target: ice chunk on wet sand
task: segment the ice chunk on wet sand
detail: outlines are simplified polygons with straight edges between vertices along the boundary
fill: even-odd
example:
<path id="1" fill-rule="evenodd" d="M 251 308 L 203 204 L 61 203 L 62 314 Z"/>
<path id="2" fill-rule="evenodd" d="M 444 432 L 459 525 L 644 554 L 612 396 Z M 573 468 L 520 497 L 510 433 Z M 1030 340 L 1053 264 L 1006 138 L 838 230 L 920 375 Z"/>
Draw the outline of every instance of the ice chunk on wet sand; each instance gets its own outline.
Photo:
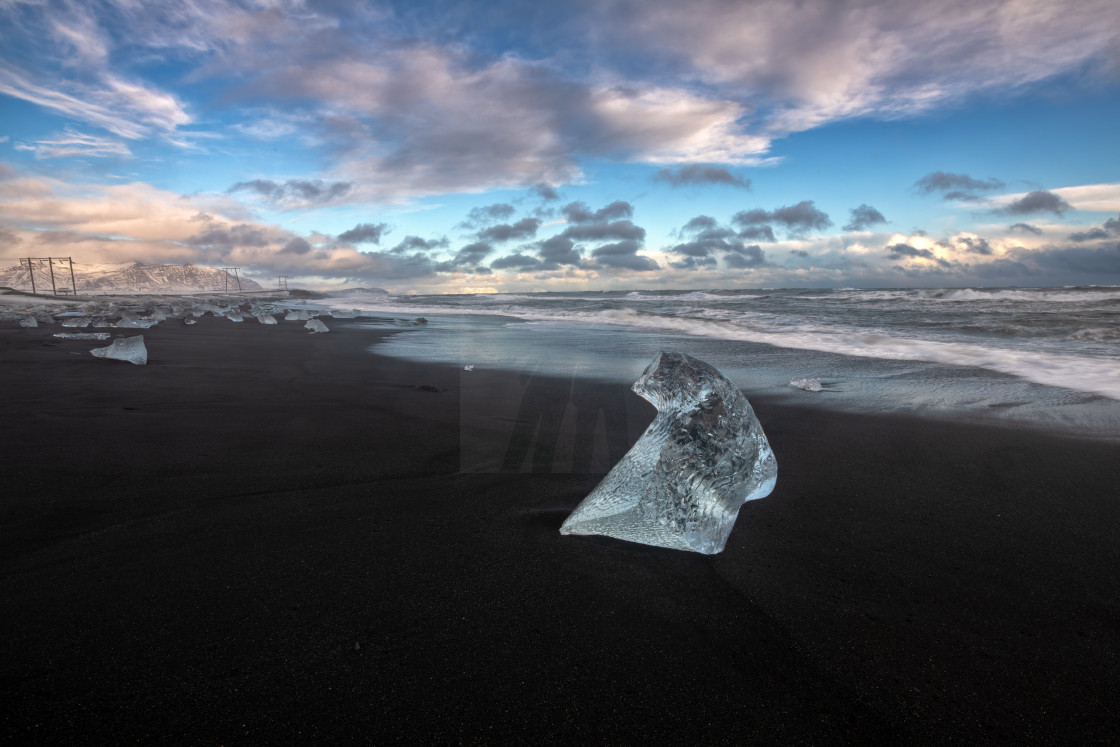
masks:
<path id="1" fill-rule="evenodd" d="M 255 315 L 259 323 L 269 325 L 276 325 L 277 321 L 271 314 L 263 313 L 259 313 Z"/>
<path id="2" fill-rule="evenodd" d="M 802 390 L 810 392 L 822 392 L 822 385 L 819 379 L 811 378 L 800 378 L 802 379 L 790 380 L 790 386 Z"/>
<path id="3" fill-rule="evenodd" d="M 321 321 L 317 319 L 311 319 L 303 326 L 312 333 L 322 333 L 329 332 L 328 327 Z"/>
<path id="4" fill-rule="evenodd" d="M 96 357 L 125 361 L 138 365 L 145 365 L 147 361 L 147 352 L 143 336 L 139 335 L 132 337 L 115 339 L 108 347 L 94 349 L 89 352 Z"/>
<path id="5" fill-rule="evenodd" d="M 61 326 L 65 327 L 82 328 L 89 326 L 91 320 L 87 317 L 69 317 L 64 319 Z"/>
<path id="6" fill-rule="evenodd" d="M 93 333 L 54 333 L 52 337 L 65 339 L 84 340 L 98 340 L 102 341 L 110 339 L 110 333 L 104 332 L 97 332 Z"/>
<path id="7" fill-rule="evenodd" d="M 312 319 L 313 315 L 307 310 L 290 310 L 285 317 L 285 321 L 306 321 Z"/>
<path id="8" fill-rule="evenodd" d="M 33 317 L 25 317 L 20 320 L 20 326 L 27 328 L 37 328 L 38 324 L 37 320 Z"/>
<path id="9" fill-rule="evenodd" d="M 712 366 L 682 353 L 660 352 L 633 386 L 633 391 L 656 406 L 659 414 L 634 446 L 565 521 L 560 530 L 561 534 L 597 534 L 649 545 L 713 554 L 723 551 L 742 503 L 769 495 L 776 482 L 777 462 L 750 404 L 737 387 Z"/>

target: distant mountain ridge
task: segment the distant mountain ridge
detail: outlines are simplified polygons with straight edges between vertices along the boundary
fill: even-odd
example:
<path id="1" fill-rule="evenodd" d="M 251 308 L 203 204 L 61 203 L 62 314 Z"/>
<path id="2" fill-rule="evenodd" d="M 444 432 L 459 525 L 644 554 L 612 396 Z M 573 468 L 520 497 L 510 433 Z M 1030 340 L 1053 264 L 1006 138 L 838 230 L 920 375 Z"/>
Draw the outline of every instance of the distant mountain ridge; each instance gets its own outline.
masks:
<path id="1" fill-rule="evenodd" d="M 245 277 L 236 278 L 221 269 L 191 265 L 151 265 L 139 263 L 91 264 L 75 262 L 73 268 L 77 294 L 92 292 L 125 293 L 162 293 L 211 291 L 264 290 L 259 284 Z M 20 290 L 31 290 L 31 281 L 26 267 L 17 265 L 0 271 L 0 285 Z M 37 291 L 49 293 L 51 289 L 49 271 L 46 267 L 36 269 L 35 284 Z M 56 267 L 55 287 L 70 289 L 69 272 Z"/>
<path id="2" fill-rule="evenodd" d="M 326 292 L 327 297 L 332 297 L 361 296 L 368 295 L 391 295 L 389 292 L 381 288 L 376 288 L 354 287 Z"/>

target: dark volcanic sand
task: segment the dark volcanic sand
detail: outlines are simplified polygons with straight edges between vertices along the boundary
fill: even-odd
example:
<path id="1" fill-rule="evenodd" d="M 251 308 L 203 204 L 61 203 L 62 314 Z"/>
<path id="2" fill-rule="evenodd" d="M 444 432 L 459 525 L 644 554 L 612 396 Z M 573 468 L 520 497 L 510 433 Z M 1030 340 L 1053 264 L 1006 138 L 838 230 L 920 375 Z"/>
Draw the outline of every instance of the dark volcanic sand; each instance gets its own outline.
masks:
<path id="1" fill-rule="evenodd" d="M 602 433 L 594 441 L 592 473 L 572 473 L 573 410 L 563 418 L 552 472 L 532 471 L 531 449 L 519 472 L 500 472 L 520 406 L 569 397 L 568 382 L 409 363 L 365 352 L 382 333 L 335 320 L 328 335 L 309 335 L 294 321 L 271 327 L 207 317 L 191 328 L 174 321 L 143 331 L 151 361 L 146 368 L 92 358 L 86 350 L 106 344 L 53 340 L 53 328 L 0 330 L 3 474 L 0 557 L 0 740 L 5 742 L 252 741 L 519 741 L 838 742 L 870 737 L 913 742 L 1117 740 L 1120 731 L 1120 447 L 1116 444 L 897 417 L 868 417 L 753 402 L 780 462 L 777 488 L 769 498 L 745 505 L 726 551 L 710 557 L 557 532 L 565 516 L 597 483 L 610 460 Z M 627 392 L 620 435 L 631 445 L 655 413 Z"/>

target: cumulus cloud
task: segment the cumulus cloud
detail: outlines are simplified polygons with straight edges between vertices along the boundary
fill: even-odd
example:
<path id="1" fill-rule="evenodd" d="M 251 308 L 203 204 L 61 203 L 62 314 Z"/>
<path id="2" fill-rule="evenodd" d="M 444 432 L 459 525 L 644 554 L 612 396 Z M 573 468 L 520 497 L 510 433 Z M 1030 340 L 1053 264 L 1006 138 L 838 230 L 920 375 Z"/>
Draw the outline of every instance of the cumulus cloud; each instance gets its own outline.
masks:
<path id="1" fill-rule="evenodd" d="M 814 201 L 802 201 L 794 205 L 786 206 L 770 211 L 759 208 L 738 212 L 731 217 L 732 223 L 743 228 L 741 235 L 745 238 L 761 238 L 766 235 L 760 224 L 777 223 L 784 226 L 792 235 L 799 235 L 815 230 L 822 230 L 833 224 L 827 214 L 815 207 Z M 768 232 L 771 241 L 773 236 L 772 231 Z"/>
<path id="2" fill-rule="evenodd" d="M 1009 226 L 1009 231 L 1013 232 L 1018 231 L 1035 235 L 1035 236 L 1039 236 L 1043 233 L 1042 229 L 1027 223 L 1019 222 L 1021 223 L 1016 223 Z"/>
<path id="3" fill-rule="evenodd" d="M 498 224 L 481 230 L 478 234 L 478 238 L 483 241 L 498 242 L 503 242 L 514 239 L 524 239 L 534 237 L 541 223 L 539 219 L 530 217 L 522 219 L 513 224 Z"/>
<path id="4" fill-rule="evenodd" d="M 518 253 L 499 258 L 493 261 L 490 266 L 493 269 L 513 269 L 521 271 L 536 270 L 541 268 L 542 262 L 537 258 L 521 253 Z"/>
<path id="5" fill-rule="evenodd" d="M 889 246 L 886 249 L 889 258 L 893 260 L 898 260 L 908 258 L 916 258 L 925 259 L 942 262 L 931 250 L 924 248 L 918 248 L 906 243 L 897 243 Z"/>
<path id="6" fill-rule="evenodd" d="M 513 206 L 507 203 L 497 203 L 483 206 L 477 206 L 471 209 L 460 226 L 467 228 L 476 228 L 500 221 L 509 219 L 514 214 L 515 210 Z"/>
<path id="7" fill-rule="evenodd" d="M 386 232 L 388 227 L 386 223 L 371 224 L 369 223 L 361 223 L 348 230 L 338 235 L 337 240 L 350 243 L 369 243 L 380 244 L 381 238 Z"/>
<path id="8" fill-rule="evenodd" d="M 397 255 L 404 254 L 408 252 L 430 252 L 445 249 L 449 246 L 450 242 L 445 236 L 437 239 L 427 239 L 413 235 L 408 235 L 390 250 L 390 253 Z"/>
<path id="9" fill-rule="evenodd" d="M 243 191 L 251 192 L 265 198 L 275 204 L 283 206 L 305 206 L 313 204 L 324 204 L 334 202 L 344 197 L 353 190 L 355 185 L 351 182 L 327 182 L 320 180 L 293 179 L 282 182 L 263 179 L 257 179 L 236 183 L 226 191 L 232 193 Z"/>
<path id="10" fill-rule="evenodd" d="M 736 231 L 729 227 L 723 226 L 711 216 L 701 215 L 689 220 L 676 234 L 687 240 L 666 249 L 671 253 L 682 257 L 671 266 L 678 269 L 688 269 L 713 267 L 717 265 L 716 256 L 722 257 L 724 264 L 730 269 L 742 269 L 760 266 L 765 263 L 765 254 L 758 245 L 745 245 Z"/>
<path id="11" fill-rule="evenodd" d="M 978 179 L 962 173 L 954 173 L 939 171 L 934 171 L 924 176 L 915 183 L 914 189 L 924 194 L 941 193 L 942 198 L 946 200 L 975 201 L 981 199 L 977 193 L 996 190 L 1006 185 L 996 178 Z"/>
<path id="12" fill-rule="evenodd" d="M 532 187 L 532 191 L 544 202 L 550 202 L 560 200 L 561 196 L 557 190 L 551 185 L 543 183 L 538 183 Z"/>
<path id="13" fill-rule="evenodd" d="M 1072 241 L 1080 242 L 1111 238 L 1120 236 L 1120 215 L 1116 218 L 1109 218 L 1101 227 L 1095 227 L 1086 231 L 1072 233 L 1069 237 Z"/>
<path id="14" fill-rule="evenodd" d="M 861 231 L 872 225 L 882 224 L 887 222 L 884 216 L 876 209 L 866 204 L 861 204 L 859 207 L 850 209 L 851 217 L 849 221 L 842 229 L 846 231 Z"/>
<path id="15" fill-rule="evenodd" d="M 627 201 L 615 201 L 594 212 L 582 201 L 578 201 L 567 204 L 560 210 L 570 223 L 601 223 L 622 218 L 630 218 L 633 214 L 633 206 Z"/>
<path id="16" fill-rule="evenodd" d="M 1011 215 L 1026 215 L 1044 212 L 1048 212 L 1060 217 L 1064 212 L 1075 209 L 1060 196 L 1051 192 L 1043 190 L 1037 190 L 1028 193 L 1022 197 L 996 210 L 997 213 Z"/>
<path id="17" fill-rule="evenodd" d="M 640 241 L 629 239 L 625 239 L 614 243 L 602 245 L 594 249 L 591 254 L 598 265 L 614 268 L 638 271 L 651 271 L 659 269 L 659 265 L 651 258 L 636 254 L 642 245 Z"/>
<path id="18" fill-rule="evenodd" d="M 654 181 L 666 182 L 672 186 L 724 185 L 750 190 L 751 181 L 741 176 L 732 173 L 728 168 L 709 164 L 688 164 L 677 167 L 667 167 L 660 170 L 653 177 Z"/>

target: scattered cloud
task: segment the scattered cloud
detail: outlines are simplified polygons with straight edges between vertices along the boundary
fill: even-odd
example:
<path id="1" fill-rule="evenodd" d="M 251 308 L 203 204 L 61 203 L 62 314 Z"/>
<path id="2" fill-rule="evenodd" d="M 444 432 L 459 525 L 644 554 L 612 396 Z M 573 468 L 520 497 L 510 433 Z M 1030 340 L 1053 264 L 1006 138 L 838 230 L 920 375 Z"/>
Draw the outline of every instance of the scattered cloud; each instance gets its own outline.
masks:
<path id="1" fill-rule="evenodd" d="M 823 230 L 833 224 L 827 214 L 815 207 L 814 201 L 806 200 L 793 205 L 781 207 L 771 211 L 758 208 L 738 212 L 732 216 L 731 221 L 742 229 L 741 234 L 744 238 L 761 238 L 767 234 L 761 230 L 761 224 L 777 223 L 783 226 L 793 235 L 801 235 L 814 230 Z M 771 241 L 774 234 L 766 226 Z"/>
<path id="2" fill-rule="evenodd" d="M 726 167 L 708 164 L 688 164 L 676 167 L 667 167 L 660 170 L 653 177 L 654 181 L 666 182 L 674 187 L 709 185 L 724 185 L 749 190 L 751 185 L 751 181 L 741 176 L 734 174 Z"/>
<path id="3" fill-rule="evenodd" d="M 470 210 L 467 217 L 460 223 L 460 227 L 475 229 L 498 221 L 507 220 L 514 215 L 515 207 L 507 203 L 496 203 L 488 205 L 475 207 Z"/>
<path id="4" fill-rule="evenodd" d="M 954 173 L 939 171 L 934 171 L 924 176 L 915 183 L 914 188 L 921 193 L 928 194 L 939 192 L 944 200 L 973 201 L 981 199 L 977 193 L 996 190 L 1005 186 L 1004 182 L 994 178 L 978 179 L 962 173 Z"/>
<path id="5" fill-rule="evenodd" d="M 842 229 L 846 231 L 861 231 L 871 226 L 888 222 L 883 215 L 876 209 L 866 204 L 861 204 L 859 207 L 850 209 L 851 217 L 849 221 Z"/>
<path id="6" fill-rule="evenodd" d="M 351 182 L 326 182 L 319 180 L 294 179 L 281 182 L 264 179 L 257 179 L 234 184 L 228 189 L 227 194 L 244 191 L 258 195 L 279 206 L 294 207 L 303 207 L 314 204 L 325 204 L 334 202 L 343 198 L 353 190 L 355 185 Z"/>
<path id="7" fill-rule="evenodd" d="M 1051 192 L 1043 190 L 1035 190 L 995 210 L 998 214 L 1017 215 L 1027 215 L 1044 212 L 1048 212 L 1060 217 L 1064 212 L 1075 209 L 1067 201 L 1060 196 Z"/>
<path id="8" fill-rule="evenodd" d="M 337 239 L 342 242 L 355 243 L 369 243 L 380 244 L 381 239 L 388 229 L 387 223 L 369 224 L 371 223 L 361 223 L 346 231 L 338 235 Z"/>
<path id="9" fill-rule="evenodd" d="M 584 202 L 578 201 L 567 204 L 560 211 L 569 222 L 574 224 L 589 223 L 602 223 L 621 218 L 630 218 L 633 214 L 633 206 L 627 201 L 615 201 L 596 211 L 592 212 Z"/>
<path id="10" fill-rule="evenodd" d="M 1110 218 L 1101 226 L 1080 232 L 1076 232 L 1069 235 L 1069 239 L 1077 242 L 1081 242 L 1113 238 L 1120 236 L 1120 215 L 1116 218 Z"/>
<path id="11" fill-rule="evenodd" d="M 503 242 L 515 239 L 525 239 L 534 237 L 541 224 L 540 219 L 528 217 L 511 224 L 498 224 L 485 228 L 478 233 L 478 238 L 483 241 L 494 242 Z"/>
<path id="12" fill-rule="evenodd" d="M 1009 231 L 1013 232 L 1018 231 L 1035 235 L 1040 237 L 1043 233 L 1042 229 L 1027 223 L 1019 222 L 1021 223 L 1016 223 L 1009 226 Z"/>

